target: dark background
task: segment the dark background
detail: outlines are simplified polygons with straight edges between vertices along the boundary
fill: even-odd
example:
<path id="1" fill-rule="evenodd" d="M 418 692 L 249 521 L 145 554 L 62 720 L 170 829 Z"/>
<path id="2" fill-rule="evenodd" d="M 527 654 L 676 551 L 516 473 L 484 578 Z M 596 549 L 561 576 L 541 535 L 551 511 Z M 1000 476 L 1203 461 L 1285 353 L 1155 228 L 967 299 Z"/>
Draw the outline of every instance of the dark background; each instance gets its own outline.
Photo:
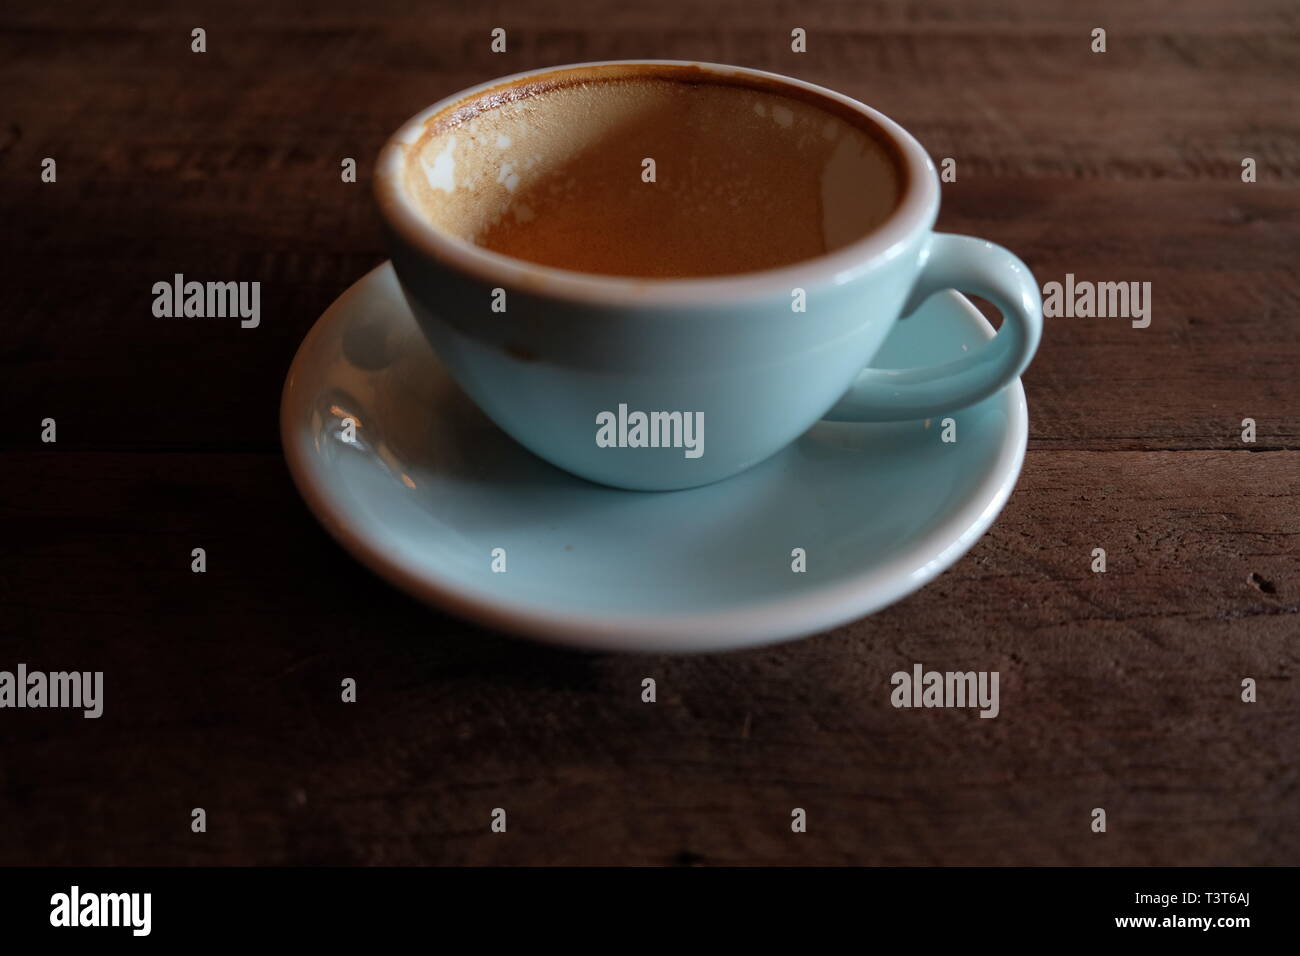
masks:
<path id="1" fill-rule="evenodd" d="M 71 4 L 44 0 L 0 12 L 0 668 L 105 670 L 105 717 L 92 721 L 68 711 L 0 710 L 0 864 L 489 863 L 1279 864 L 1300 862 L 1300 650 L 1300 197 L 1300 11 L 1292 0 L 1116 2 L 604 2 Z M 277 441 L 278 396 L 297 343 L 333 298 L 385 257 L 367 183 L 384 137 L 414 111 L 468 85 L 531 67 L 627 56 L 703 59 L 771 69 L 839 89 L 897 118 L 938 158 L 955 157 L 959 181 L 945 185 L 939 228 L 988 238 L 1015 250 L 1043 281 L 1152 281 L 1153 324 L 1139 331 L 1121 319 L 1049 319 L 1039 356 L 1026 376 L 1032 433 L 1022 478 L 1001 519 L 961 562 L 921 592 L 870 618 L 803 642 L 749 652 L 685 659 L 588 656 L 539 648 L 441 616 L 378 581 L 331 543 L 294 492 Z M 889 674 L 913 665 L 1001 671 L 1002 713 L 893 710 Z M 153 318 L 151 286 L 178 271 L 195 280 L 260 280 L 263 324 Z M 507 28 L 509 53 L 489 53 L 489 31 Z M 1107 808 L 1109 833 L 1089 832 L 1091 808 Z M 491 835 L 489 813 L 506 807 L 510 832 Z M 1241 678 L 1258 680 L 1259 703 L 1239 702 Z M 808 810 L 809 832 L 790 833 L 790 808 Z M 340 182 L 341 158 L 358 159 L 359 183 Z M 644 676 L 658 679 L 659 704 L 640 703 Z M 807 54 L 788 50 L 793 26 L 809 31 Z M 207 548 L 208 573 L 190 573 L 191 548 Z M 339 702 L 342 678 L 358 679 L 358 703 Z M 207 809 L 208 833 L 190 832 L 190 808 Z M 57 419 L 58 444 L 40 443 L 42 418 Z M 39 182 L 43 157 L 58 160 L 57 184 Z M 193 27 L 207 29 L 208 53 L 189 52 Z M 1092 548 L 1107 549 L 1108 573 L 1089 571 Z M 1258 160 L 1258 183 L 1240 182 L 1244 156 Z M 1240 442 L 1242 418 L 1257 419 L 1258 443 Z M 1095 26 L 1107 29 L 1108 53 L 1089 51 Z"/>

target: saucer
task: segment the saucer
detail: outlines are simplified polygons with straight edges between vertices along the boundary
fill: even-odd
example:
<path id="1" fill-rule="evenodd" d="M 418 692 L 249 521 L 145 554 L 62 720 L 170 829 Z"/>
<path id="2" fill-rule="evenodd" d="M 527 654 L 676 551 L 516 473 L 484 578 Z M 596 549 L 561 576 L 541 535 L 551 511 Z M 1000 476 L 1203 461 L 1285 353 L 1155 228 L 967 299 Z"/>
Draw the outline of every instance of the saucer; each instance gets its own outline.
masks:
<path id="1" fill-rule="evenodd" d="M 345 549 L 391 583 L 455 615 L 548 642 L 591 649 L 652 653 L 704 652 L 748 647 L 821 632 L 873 612 L 915 591 L 957 561 L 987 529 L 1010 496 L 1028 441 L 1025 397 L 1021 383 L 953 415 L 956 441 L 945 442 L 942 420 L 879 424 L 820 422 L 780 453 L 737 476 L 712 485 L 676 492 L 630 492 L 587 483 L 538 459 L 496 428 L 453 383 L 422 336 L 402 296 L 390 263 L 383 264 L 354 284 L 317 321 L 295 355 L 282 398 L 281 433 L 290 472 L 312 512 Z M 881 368 L 919 366 L 954 359 L 995 332 L 964 296 L 948 291 L 931 297 L 912 317 L 897 323 L 874 364 Z M 806 570 L 794 571 L 799 548 Z"/>

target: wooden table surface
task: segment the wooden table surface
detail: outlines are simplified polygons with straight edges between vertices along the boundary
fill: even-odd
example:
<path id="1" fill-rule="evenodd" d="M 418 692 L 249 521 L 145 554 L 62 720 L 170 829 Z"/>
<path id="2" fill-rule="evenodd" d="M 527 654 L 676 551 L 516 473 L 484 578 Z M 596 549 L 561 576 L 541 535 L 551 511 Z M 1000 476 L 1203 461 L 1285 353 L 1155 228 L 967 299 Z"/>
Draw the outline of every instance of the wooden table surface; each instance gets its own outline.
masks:
<path id="1" fill-rule="evenodd" d="M 0 863 L 191 864 L 1279 864 L 1300 862 L 1300 280 L 1300 17 L 1292 0 L 1107 2 L 755 2 L 272 3 L 133 5 L 48 2 L 7 5 L 0 17 L 0 399 L 0 668 L 104 670 L 107 708 L 99 721 L 62 711 L 0 710 Z M 548 64 L 630 57 L 705 59 L 770 69 L 830 86 L 884 110 L 959 171 L 945 189 L 939 228 L 986 237 L 1019 253 L 1040 280 L 1150 281 L 1153 320 L 1052 318 L 1026 380 L 1032 431 L 1022 478 L 1000 519 L 964 559 L 917 595 L 835 632 L 766 650 L 690 658 L 592 656 L 545 649 L 443 617 L 363 571 L 312 519 L 291 485 L 276 432 L 279 392 L 296 347 L 327 304 L 385 256 L 368 188 L 372 160 L 386 135 L 419 107 L 488 78 Z M 890 707 L 889 674 L 913 665 L 1001 672 L 1001 716 Z M 262 325 L 155 319 L 151 285 L 174 275 L 262 282 Z M 492 808 L 508 808 L 508 833 L 489 833 Z M 640 702 L 642 677 L 657 678 L 659 703 Z M 490 30 L 507 28 L 507 53 L 489 52 Z M 342 158 L 358 159 L 358 183 L 340 182 Z M 208 572 L 190 573 L 191 548 L 207 549 Z M 791 808 L 807 809 L 808 833 L 791 833 Z M 345 676 L 358 680 L 358 703 L 339 701 Z M 808 30 L 807 53 L 790 52 L 793 27 Z M 192 28 L 207 30 L 207 53 L 190 52 Z M 1107 833 L 1090 831 L 1093 807 L 1108 811 Z M 40 441 L 42 419 L 57 420 L 57 444 Z M 191 832 L 191 808 L 207 810 L 207 832 Z M 1107 30 L 1106 53 L 1090 50 L 1093 27 Z M 57 182 L 41 182 L 43 158 L 56 158 Z M 1107 550 L 1106 574 L 1089 569 L 1095 547 Z M 1242 182 L 1242 158 L 1257 160 L 1257 182 Z M 1257 703 L 1239 699 L 1245 677 L 1257 681 Z M 1257 441 L 1242 442 L 1242 419 L 1256 420 Z"/>

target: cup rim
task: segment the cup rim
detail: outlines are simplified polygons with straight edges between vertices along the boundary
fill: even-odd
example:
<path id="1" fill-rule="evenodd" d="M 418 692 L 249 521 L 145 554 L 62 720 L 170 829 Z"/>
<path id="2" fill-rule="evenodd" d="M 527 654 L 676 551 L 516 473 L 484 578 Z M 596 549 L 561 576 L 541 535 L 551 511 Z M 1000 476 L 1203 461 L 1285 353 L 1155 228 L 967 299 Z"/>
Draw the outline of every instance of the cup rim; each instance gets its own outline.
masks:
<path id="1" fill-rule="evenodd" d="M 919 231 L 932 228 L 938 213 L 939 185 L 935 167 L 927 152 L 911 134 L 884 114 L 848 96 L 804 80 L 767 71 L 709 62 L 659 59 L 599 60 L 537 68 L 492 79 L 449 95 L 411 116 L 387 139 L 378 156 L 373 179 L 374 192 L 382 218 L 395 235 L 421 253 L 476 279 L 543 297 L 603 305 L 720 305 L 778 294 L 788 296 L 792 288 L 843 286 L 903 252 Z M 870 121 L 891 144 L 905 168 L 906 186 L 898 203 L 886 220 L 863 237 L 824 255 L 771 269 L 717 276 L 678 278 L 626 277 L 562 269 L 504 255 L 443 232 L 422 216 L 405 186 L 406 150 L 420 139 L 430 118 L 496 87 L 513 86 L 531 77 L 606 67 L 633 67 L 643 65 L 693 68 L 726 76 L 751 77 L 833 100 Z"/>

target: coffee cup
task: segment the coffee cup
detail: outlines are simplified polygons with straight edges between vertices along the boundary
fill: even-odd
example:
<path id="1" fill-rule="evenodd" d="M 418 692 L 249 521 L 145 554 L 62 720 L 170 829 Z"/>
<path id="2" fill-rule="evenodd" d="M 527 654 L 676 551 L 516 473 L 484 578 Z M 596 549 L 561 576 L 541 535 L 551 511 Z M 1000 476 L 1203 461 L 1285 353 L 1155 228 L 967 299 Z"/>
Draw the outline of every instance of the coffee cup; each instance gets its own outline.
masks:
<path id="1" fill-rule="evenodd" d="M 1012 383 L 1029 364 L 1041 336 L 1041 299 L 1030 270 L 1008 250 L 976 238 L 935 232 L 941 184 L 923 147 L 897 123 L 852 98 L 794 78 L 718 64 L 647 60 L 591 63 L 535 70 L 481 84 L 440 101 L 408 120 L 383 147 L 375 171 L 376 196 L 397 277 L 423 333 L 461 389 L 507 434 L 549 463 L 594 482 L 635 490 L 681 490 L 728 478 L 772 456 L 821 419 L 874 422 L 935 418 L 978 402 Z M 892 328 L 932 294 L 949 288 L 988 298 L 1004 316 L 998 335 L 947 365 L 893 370 L 867 368 Z"/>

